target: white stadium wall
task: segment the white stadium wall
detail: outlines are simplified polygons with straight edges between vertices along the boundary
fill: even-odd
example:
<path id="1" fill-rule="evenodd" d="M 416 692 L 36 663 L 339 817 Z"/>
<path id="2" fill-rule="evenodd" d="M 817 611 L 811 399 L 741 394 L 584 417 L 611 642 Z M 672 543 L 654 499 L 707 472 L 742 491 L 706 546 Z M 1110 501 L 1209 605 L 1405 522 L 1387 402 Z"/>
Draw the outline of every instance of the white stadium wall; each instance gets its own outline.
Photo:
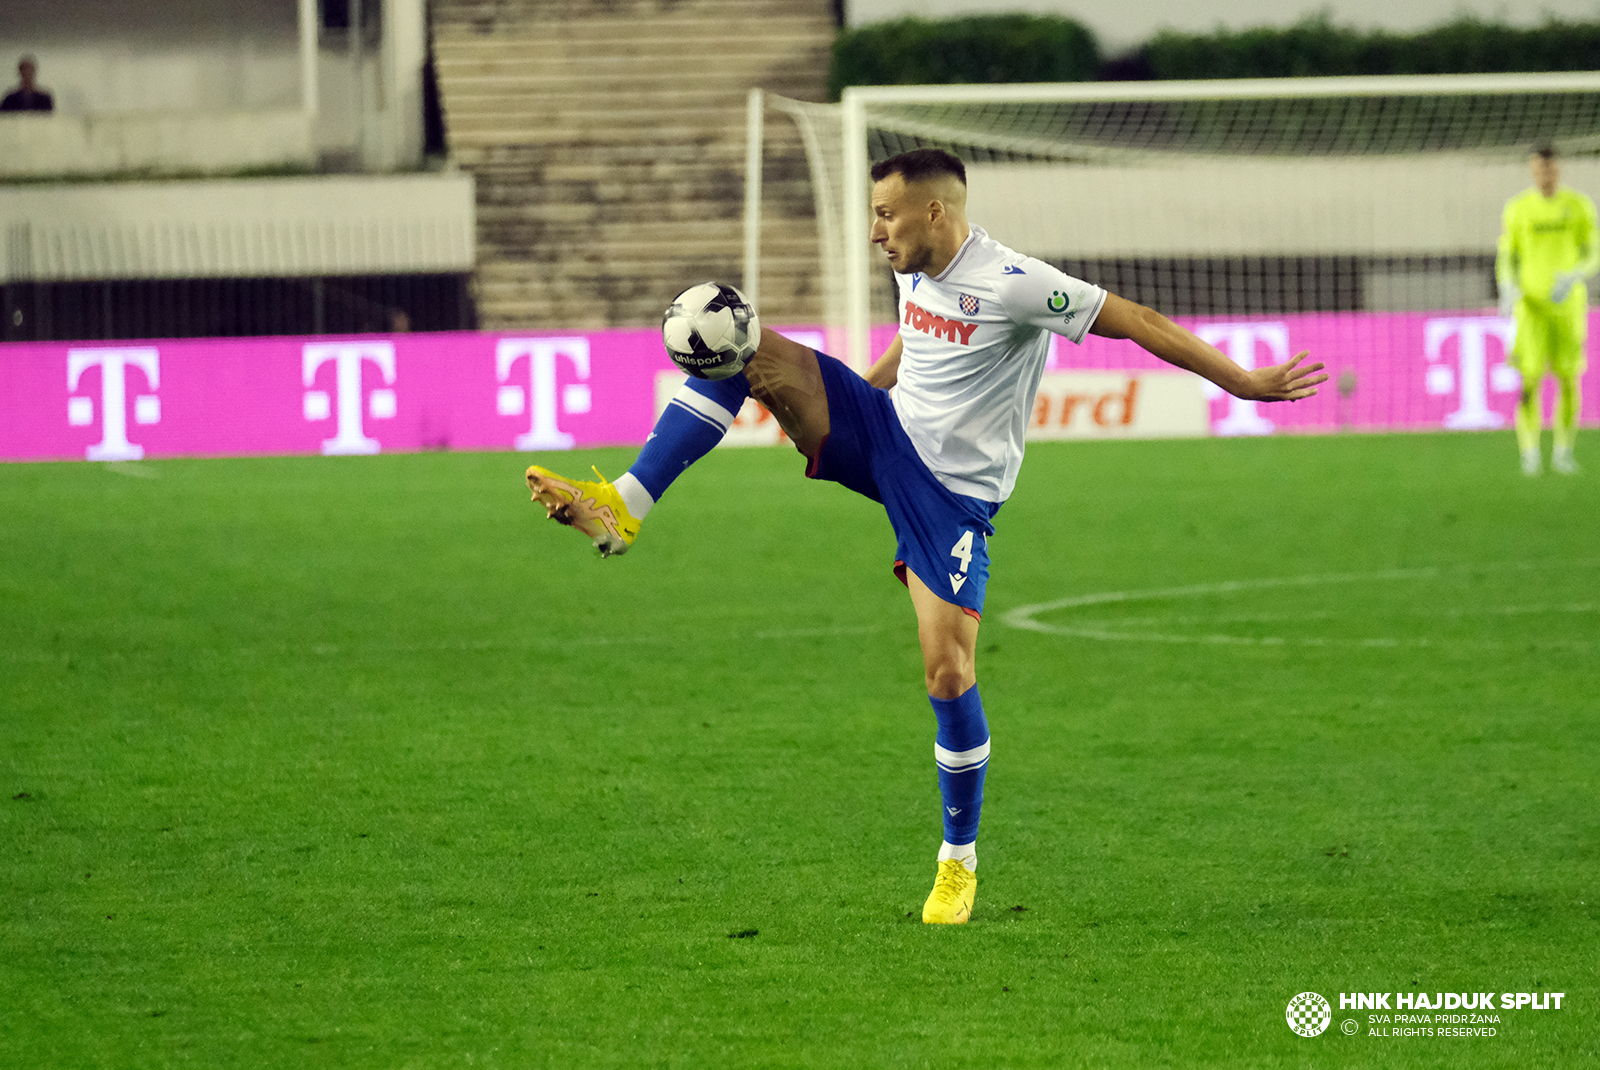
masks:
<path id="1" fill-rule="evenodd" d="M 268 167 L 313 167 L 322 157 L 341 156 L 358 170 L 389 170 L 415 166 L 422 157 L 421 76 L 427 34 L 423 0 L 368 0 L 383 5 L 382 39 L 366 45 L 358 65 L 344 33 L 319 33 L 316 0 L 126 0 L 112 5 L 73 0 L 7 0 L 0 8 L 0 78 L 13 85 L 17 58 L 27 53 L 38 58 L 38 84 L 54 96 L 54 115 L 7 116 L 0 124 L 0 176 L 92 175 L 125 172 L 206 172 Z M 235 132 L 253 119 L 261 129 L 255 137 Z"/>
<path id="2" fill-rule="evenodd" d="M 0 188 L 0 282 L 48 282 L 80 279 L 235 278 L 471 271 L 475 260 L 474 182 L 470 174 L 454 173 L 383 176 L 336 176 L 164 182 L 40 185 Z"/>
<path id="3" fill-rule="evenodd" d="M 211 112 L 140 112 L 106 116 L 88 115 L 20 116 L 0 122 L 0 177 L 91 176 L 137 173 L 210 173 L 284 167 L 312 168 L 317 158 L 314 125 L 302 109 Z"/>
<path id="4" fill-rule="evenodd" d="M 1431 157 L 1359 157 L 1330 160 L 1314 170 L 1297 161 L 1270 159 L 1184 160 L 1182 168 L 1005 164 L 972 164 L 968 214 L 1000 240 L 1043 258 L 1097 259 L 1354 256 L 1366 259 L 1493 256 L 1500 228 L 1500 213 L 1508 197 L 1531 184 L 1526 165 L 1519 161 L 1463 165 L 1453 154 Z M 1373 312 L 1480 306 L 1493 291 L 1489 265 L 1451 269 L 1432 263 L 1416 270 L 1371 268 L 1362 276 L 1362 307 Z M 1563 179 L 1575 188 L 1600 192 L 1600 160 L 1575 158 L 1563 162 Z"/>
<path id="5" fill-rule="evenodd" d="M 997 237 L 1040 257 L 1163 257 L 1339 255 L 1445 255 L 1493 251 L 1499 234 L 1501 210 L 1509 197 L 1532 184 L 1527 167 L 1521 160 L 1463 166 L 1452 154 L 1431 157 L 1357 157 L 1327 161 L 1315 170 L 1297 162 L 1272 159 L 1182 160 L 1182 168 L 1005 164 L 971 164 L 968 215 Z M 1575 158 L 1563 161 L 1563 180 L 1572 187 L 1600 194 L 1600 160 Z M 1135 209 L 1140 217 L 1135 227 L 1127 215 Z"/>

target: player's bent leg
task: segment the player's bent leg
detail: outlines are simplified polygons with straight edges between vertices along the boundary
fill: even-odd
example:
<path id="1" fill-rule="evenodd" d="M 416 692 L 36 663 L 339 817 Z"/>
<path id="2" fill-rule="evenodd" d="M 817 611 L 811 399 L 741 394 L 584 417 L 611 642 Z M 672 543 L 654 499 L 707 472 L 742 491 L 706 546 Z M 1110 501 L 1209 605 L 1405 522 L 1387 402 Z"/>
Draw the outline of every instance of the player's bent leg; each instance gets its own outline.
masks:
<path id="1" fill-rule="evenodd" d="M 979 621 L 964 608 L 941 599 L 909 568 L 904 575 L 917 614 L 929 696 L 937 721 L 935 753 L 943 812 L 943 836 L 935 885 L 924 906 L 923 921 L 932 924 L 960 924 L 969 920 L 975 896 L 976 842 L 991 740 L 975 675 L 975 653 Z"/>
<path id="2" fill-rule="evenodd" d="M 603 556 L 624 553 L 637 538 L 642 521 L 674 480 L 721 441 L 750 393 L 750 381 L 731 364 L 721 370 L 735 373 L 716 378 L 691 377 L 678 391 L 659 416 L 645 445 L 627 472 L 613 484 L 595 471 L 599 482 L 572 479 L 535 465 L 527 469 L 527 480 L 534 499 L 545 505 L 549 517 L 588 534 Z M 719 350 L 717 359 L 726 363 L 729 354 Z M 695 336 L 691 335 L 694 347 L 704 344 Z M 696 367 L 705 368 L 705 362 L 696 361 Z"/>
<path id="3" fill-rule="evenodd" d="M 769 329 L 763 328 L 758 349 L 745 366 L 751 394 L 768 409 L 803 456 L 814 457 L 829 434 L 830 422 L 827 394 L 816 352 Z"/>
<path id="4" fill-rule="evenodd" d="M 976 684 L 975 657 L 979 621 L 963 607 L 940 598 L 914 571 L 906 569 L 905 579 L 917 617 L 919 640 L 923 653 L 927 688 L 931 696 L 942 699 L 955 699 Z"/>
<path id="5" fill-rule="evenodd" d="M 732 425 L 750 392 L 750 385 L 743 373 L 719 380 L 687 379 L 658 418 L 643 448 L 617 486 L 633 513 L 641 522 L 675 479 L 718 444 Z"/>
<path id="6" fill-rule="evenodd" d="M 741 374 L 720 380 L 690 379 L 681 387 L 658 418 L 644 447 L 626 473 L 613 484 L 602 477 L 595 483 L 567 478 L 536 465 L 527 469 L 527 480 L 534 499 L 545 505 L 549 517 L 588 534 L 604 557 L 624 553 L 636 541 L 642 521 L 674 480 L 721 441 L 750 391 L 748 380 Z"/>
<path id="7" fill-rule="evenodd" d="M 594 469 L 598 482 L 570 479 L 534 464 L 526 470 L 526 480 L 534 500 L 545 506 L 549 518 L 573 527 L 589 537 L 604 557 L 624 553 L 637 538 L 640 526 L 615 486 Z"/>

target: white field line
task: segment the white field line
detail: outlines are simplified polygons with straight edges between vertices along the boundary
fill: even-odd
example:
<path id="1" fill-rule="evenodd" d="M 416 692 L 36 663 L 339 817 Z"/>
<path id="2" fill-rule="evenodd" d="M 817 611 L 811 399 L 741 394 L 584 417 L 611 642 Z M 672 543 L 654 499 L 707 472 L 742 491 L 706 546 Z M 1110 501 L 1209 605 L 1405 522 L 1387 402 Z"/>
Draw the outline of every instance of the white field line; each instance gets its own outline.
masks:
<path id="1" fill-rule="evenodd" d="M 1260 646 L 1347 646 L 1371 648 L 1416 648 L 1468 646 L 1484 648 L 1529 647 L 1588 650 L 1595 644 L 1582 640 L 1519 639 L 1514 641 L 1439 639 L 1424 637 L 1358 639 L 1299 635 L 1255 637 L 1220 634 L 1187 634 L 1050 623 L 1036 619 L 1041 614 L 1089 606 L 1146 601 L 1160 601 L 1279 588 L 1312 588 L 1348 584 L 1436 579 L 1448 575 L 1488 571 L 1594 567 L 1600 560 L 1550 562 L 1510 562 L 1445 569 L 1436 568 L 1398 569 L 1359 573 L 1314 574 L 1291 577 L 1269 577 L 1146 590 L 1096 592 L 1018 607 L 1001 615 L 1000 621 L 1010 627 L 1065 637 L 1112 642 L 1144 642 L 1172 644 Z M 1459 619 L 1467 616 L 1554 613 L 1586 614 L 1600 611 L 1600 603 L 1576 603 L 1433 610 L 1415 608 L 1407 613 L 1433 620 Z M 1116 622 L 1124 628 L 1130 624 L 1180 625 L 1191 623 L 1302 623 L 1331 617 L 1327 612 L 1311 611 L 1299 617 L 1289 614 L 1248 614 L 1203 618 L 1188 616 L 1144 617 Z"/>

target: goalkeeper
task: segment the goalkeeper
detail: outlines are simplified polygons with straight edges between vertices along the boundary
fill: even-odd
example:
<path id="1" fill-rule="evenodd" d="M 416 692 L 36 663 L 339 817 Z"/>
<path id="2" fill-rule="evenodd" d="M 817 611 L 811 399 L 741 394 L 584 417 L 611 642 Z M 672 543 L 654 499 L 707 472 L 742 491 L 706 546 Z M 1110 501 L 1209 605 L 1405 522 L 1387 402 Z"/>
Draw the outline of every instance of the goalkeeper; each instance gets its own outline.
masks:
<path id="1" fill-rule="evenodd" d="M 1515 424 L 1524 474 L 1537 476 L 1541 467 L 1540 441 L 1542 420 L 1539 392 L 1545 375 L 1554 375 L 1560 388 L 1553 420 L 1552 468 L 1564 474 L 1575 474 L 1574 446 L 1581 404 L 1580 379 L 1586 366 L 1587 302 L 1585 280 L 1600 271 L 1600 235 L 1597 231 L 1595 204 L 1588 196 L 1560 185 L 1560 165 L 1554 149 L 1544 145 L 1531 153 L 1528 160 L 1535 185 L 1512 198 L 1505 206 L 1496 263 L 1501 315 L 1515 317 L 1515 337 L 1510 362 L 1523 377 Z"/>

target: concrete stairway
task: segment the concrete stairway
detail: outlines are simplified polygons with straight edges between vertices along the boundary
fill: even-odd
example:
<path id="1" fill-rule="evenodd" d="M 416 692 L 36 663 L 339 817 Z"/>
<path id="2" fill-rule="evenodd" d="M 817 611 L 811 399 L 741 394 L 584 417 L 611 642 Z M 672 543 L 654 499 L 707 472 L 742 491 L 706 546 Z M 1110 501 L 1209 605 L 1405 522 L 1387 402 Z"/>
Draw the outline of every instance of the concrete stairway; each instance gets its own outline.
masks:
<path id="1" fill-rule="evenodd" d="M 432 0 L 433 42 L 451 155 L 477 178 L 479 316 L 485 329 L 653 326 L 675 292 L 702 279 L 741 282 L 746 95 L 752 85 L 799 99 L 822 100 L 834 28 L 830 0 Z M 817 322 L 821 316 L 818 250 L 804 153 L 789 119 L 768 113 L 765 168 L 761 313 L 768 323 Z"/>

